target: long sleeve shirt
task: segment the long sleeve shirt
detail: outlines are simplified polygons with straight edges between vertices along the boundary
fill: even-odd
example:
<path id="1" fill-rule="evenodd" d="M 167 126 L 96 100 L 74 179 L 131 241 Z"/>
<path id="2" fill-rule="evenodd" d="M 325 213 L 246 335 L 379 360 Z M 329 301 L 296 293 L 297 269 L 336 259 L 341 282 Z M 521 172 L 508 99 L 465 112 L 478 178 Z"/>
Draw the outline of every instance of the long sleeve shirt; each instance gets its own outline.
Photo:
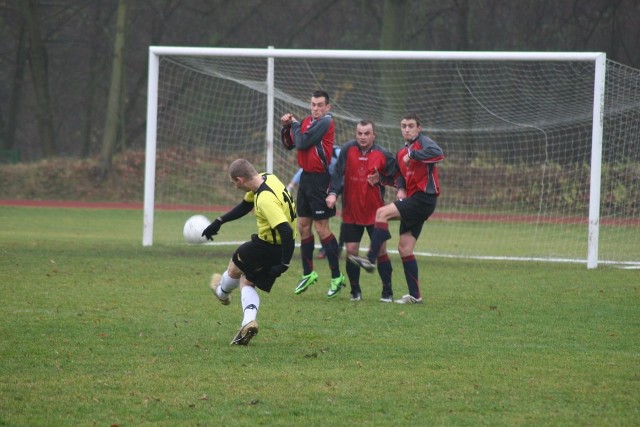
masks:
<path id="1" fill-rule="evenodd" d="M 440 186 L 437 167 L 437 163 L 444 159 L 444 153 L 437 143 L 427 136 L 421 134 L 411 142 L 405 142 L 405 146 L 399 150 L 396 157 L 401 174 L 397 179 L 397 187 L 405 189 L 408 197 L 410 197 L 417 192 L 423 192 L 436 197 L 440 195 Z M 403 161 L 405 154 L 409 154 L 410 160 L 409 164 L 405 165 Z"/>
<path id="2" fill-rule="evenodd" d="M 333 118 L 328 114 L 323 117 L 314 121 L 311 116 L 306 117 L 301 123 L 297 122 L 293 122 L 289 132 L 297 150 L 297 158 L 299 166 L 306 172 L 317 173 L 321 173 L 327 171 L 331 160 L 335 136 L 335 130 Z"/>
<path id="3" fill-rule="evenodd" d="M 343 146 L 331 177 L 329 192 L 337 195 L 342 194 L 342 214 L 343 222 L 351 224 L 366 225 L 374 224 L 376 211 L 380 207 L 384 205 L 384 198 L 385 190 L 383 185 L 369 185 L 367 177 L 377 171 L 382 175 L 393 177 L 399 172 L 396 161 L 392 154 L 388 151 L 374 143 L 368 150 L 362 151 L 355 140 L 350 140 Z"/>

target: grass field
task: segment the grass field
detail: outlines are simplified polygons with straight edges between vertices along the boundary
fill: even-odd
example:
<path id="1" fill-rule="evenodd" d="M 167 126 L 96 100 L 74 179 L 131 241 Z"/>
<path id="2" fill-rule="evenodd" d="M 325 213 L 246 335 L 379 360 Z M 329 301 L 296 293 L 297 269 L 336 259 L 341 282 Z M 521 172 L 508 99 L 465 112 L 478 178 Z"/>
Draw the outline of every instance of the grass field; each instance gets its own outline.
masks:
<path id="1" fill-rule="evenodd" d="M 19 426 L 52 425 L 191 425 L 283 425 L 306 426 L 335 425 L 423 425 L 560 426 L 565 425 L 640 426 L 640 271 L 605 267 L 590 271 L 580 264 L 461 260 L 435 257 L 419 258 L 424 305 L 408 306 L 379 303 L 380 286 L 374 275 L 363 275 L 363 302 L 350 302 L 348 292 L 327 301 L 328 269 L 324 261 L 316 264 L 322 280 L 298 297 L 292 292 L 301 270 L 296 261 L 270 294 L 261 293 L 260 332 L 247 347 L 228 346 L 242 319 L 238 292 L 229 306 L 221 306 L 207 289 L 211 272 L 223 272 L 234 246 L 186 246 L 170 236 L 180 235 L 185 212 L 166 213 L 166 224 L 177 225 L 159 230 L 157 245 L 141 247 L 141 212 L 126 210 L 64 209 L 0 207 L 0 425 Z M 248 235 L 254 228 L 252 217 L 224 226 L 221 233 Z M 395 296 L 406 292 L 401 265 L 393 255 Z"/>

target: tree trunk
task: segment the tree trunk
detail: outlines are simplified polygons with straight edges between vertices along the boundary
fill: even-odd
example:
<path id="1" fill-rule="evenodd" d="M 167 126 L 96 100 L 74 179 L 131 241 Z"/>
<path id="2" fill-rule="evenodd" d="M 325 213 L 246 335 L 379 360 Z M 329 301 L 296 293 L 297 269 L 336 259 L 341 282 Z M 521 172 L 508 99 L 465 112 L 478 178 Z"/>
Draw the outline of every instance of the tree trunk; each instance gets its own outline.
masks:
<path id="1" fill-rule="evenodd" d="M 116 145 L 120 128 L 118 123 L 120 114 L 123 78 L 122 74 L 124 57 L 126 4 L 126 0 L 119 0 L 117 14 L 117 23 L 114 47 L 114 56 L 112 66 L 112 75 L 109 93 L 105 125 L 105 128 L 99 165 L 103 177 L 105 177 L 110 173 L 112 166 L 112 160 L 116 150 Z"/>
<path id="2" fill-rule="evenodd" d="M 394 105 L 403 105 L 408 96 L 406 92 L 398 92 L 400 88 L 407 87 L 404 83 L 405 77 L 403 74 L 397 72 L 396 64 L 392 63 L 383 62 L 381 66 L 382 68 L 382 80 L 383 86 L 381 89 L 382 98 L 384 99 L 382 115 L 384 121 L 400 122 L 401 118 L 405 111 L 393 108 Z M 405 18 L 407 0 L 385 0 L 381 37 L 381 50 L 405 50 L 405 29 L 403 23 L 407 21 Z"/>
<path id="3" fill-rule="evenodd" d="M 6 121 L 2 125 L 2 131 L 3 141 L 2 148 L 7 149 L 13 149 L 15 146 L 15 135 L 17 127 L 18 115 L 24 80 L 25 69 L 27 60 L 26 35 L 24 27 L 21 27 L 19 35 L 16 54 L 15 58 L 16 62 L 10 98 L 8 102 L 8 112 Z"/>
<path id="4" fill-rule="evenodd" d="M 55 154 L 55 148 L 52 112 L 49 89 L 47 62 L 47 52 L 42 42 L 40 27 L 40 19 L 36 3 L 36 0 L 20 0 L 20 7 L 25 20 L 29 36 L 30 46 L 29 51 L 29 58 L 36 97 L 36 114 L 37 116 L 41 147 L 43 156 L 50 157 Z"/>
<path id="5" fill-rule="evenodd" d="M 470 50 L 471 44 L 469 38 L 469 0 L 457 0 L 456 4 L 458 36 L 458 50 L 463 51 Z M 463 148 L 461 152 L 465 156 L 464 160 L 468 161 L 476 157 L 475 148 L 478 144 L 474 140 L 472 132 L 468 132 L 459 136 L 458 143 Z M 471 100 L 464 95 L 459 98 L 468 100 L 461 106 L 460 113 L 462 117 L 461 120 L 465 129 L 473 129 L 473 119 L 472 108 L 470 104 Z M 457 94 L 452 94 L 451 99 L 458 98 Z M 462 90 L 460 87 L 458 90 Z"/>
<path id="6" fill-rule="evenodd" d="M 98 83 L 98 74 L 100 53 L 99 49 L 99 41 L 102 36 L 102 28 L 100 20 L 101 12 L 101 6 L 100 2 L 96 2 L 93 21 L 94 23 L 94 31 L 91 40 L 91 48 L 89 60 L 89 75 L 86 87 L 86 108 L 84 112 L 85 119 L 83 122 L 83 137 L 81 151 L 81 156 L 85 158 L 90 156 L 93 139 L 93 118 L 95 102 L 95 94 Z"/>

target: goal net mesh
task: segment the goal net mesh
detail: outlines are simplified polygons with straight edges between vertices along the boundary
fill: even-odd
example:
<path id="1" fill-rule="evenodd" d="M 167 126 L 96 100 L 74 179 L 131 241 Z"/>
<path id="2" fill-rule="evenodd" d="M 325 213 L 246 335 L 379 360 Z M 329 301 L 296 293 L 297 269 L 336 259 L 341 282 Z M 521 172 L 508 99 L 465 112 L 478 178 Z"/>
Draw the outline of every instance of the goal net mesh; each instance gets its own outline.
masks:
<path id="1" fill-rule="evenodd" d="M 228 180 L 227 167 L 237 157 L 247 158 L 261 170 L 266 170 L 268 140 L 273 139 L 273 172 L 286 184 L 298 168 L 294 151 L 287 151 L 280 145 L 280 116 L 291 111 L 298 119 L 308 115 L 311 91 L 324 88 L 330 95 L 338 145 L 354 138 L 356 122 L 364 118 L 375 121 L 378 143 L 394 153 L 404 144 L 398 127 L 402 114 L 415 111 L 422 119 L 423 130 L 443 148 L 446 158 L 439 166 L 442 191 L 437 210 L 424 229 L 416 251 L 446 256 L 583 261 L 587 256 L 594 75 L 594 62 L 536 61 L 455 61 L 274 58 L 274 117 L 267 118 L 267 59 L 246 57 L 160 56 L 158 99 L 155 198 L 156 206 L 183 206 L 186 211 L 223 211 L 239 202 L 241 195 Z M 608 60 L 606 74 L 601 190 L 599 262 L 640 263 L 640 71 Z M 273 120 L 273 135 L 267 135 L 267 120 Z M 395 192 L 392 188 L 387 197 L 392 201 Z"/>

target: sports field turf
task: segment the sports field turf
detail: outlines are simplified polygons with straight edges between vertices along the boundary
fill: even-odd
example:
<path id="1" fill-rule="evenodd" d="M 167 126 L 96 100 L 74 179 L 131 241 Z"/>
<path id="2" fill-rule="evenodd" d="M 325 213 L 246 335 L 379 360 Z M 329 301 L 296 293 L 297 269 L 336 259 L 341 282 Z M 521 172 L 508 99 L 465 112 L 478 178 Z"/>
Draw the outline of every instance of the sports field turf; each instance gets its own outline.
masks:
<path id="1" fill-rule="evenodd" d="M 157 245 L 141 247 L 142 213 L 134 210 L 69 209 L 0 207 L 0 425 L 19 426 L 54 425 L 191 425 L 290 425 L 295 426 L 352 425 L 631 426 L 640 425 L 640 271 L 608 267 L 588 271 L 583 264 L 494 261 L 431 257 L 418 258 L 425 304 L 410 306 L 379 303 L 380 286 L 376 275 L 362 275 L 363 302 L 349 302 L 348 288 L 332 301 L 325 298 L 329 276 L 326 261 L 316 261 L 321 281 L 299 296 L 292 293 L 301 271 L 296 261 L 270 294 L 261 293 L 260 332 L 247 347 L 228 346 L 242 319 L 238 292 L 229 307 L 218 304 L 208 289 L 209 274 L 223 271 L 235 246 L 188 246 L 179 241 L 185 212 L 164 213 L 176 226 L 158 230 Z M 253 217 L 221 230 L 220 239 L 244 240 L 254 228 Z M 395 297 L 407 292 L 397 254 L 393 256 Z"/>

